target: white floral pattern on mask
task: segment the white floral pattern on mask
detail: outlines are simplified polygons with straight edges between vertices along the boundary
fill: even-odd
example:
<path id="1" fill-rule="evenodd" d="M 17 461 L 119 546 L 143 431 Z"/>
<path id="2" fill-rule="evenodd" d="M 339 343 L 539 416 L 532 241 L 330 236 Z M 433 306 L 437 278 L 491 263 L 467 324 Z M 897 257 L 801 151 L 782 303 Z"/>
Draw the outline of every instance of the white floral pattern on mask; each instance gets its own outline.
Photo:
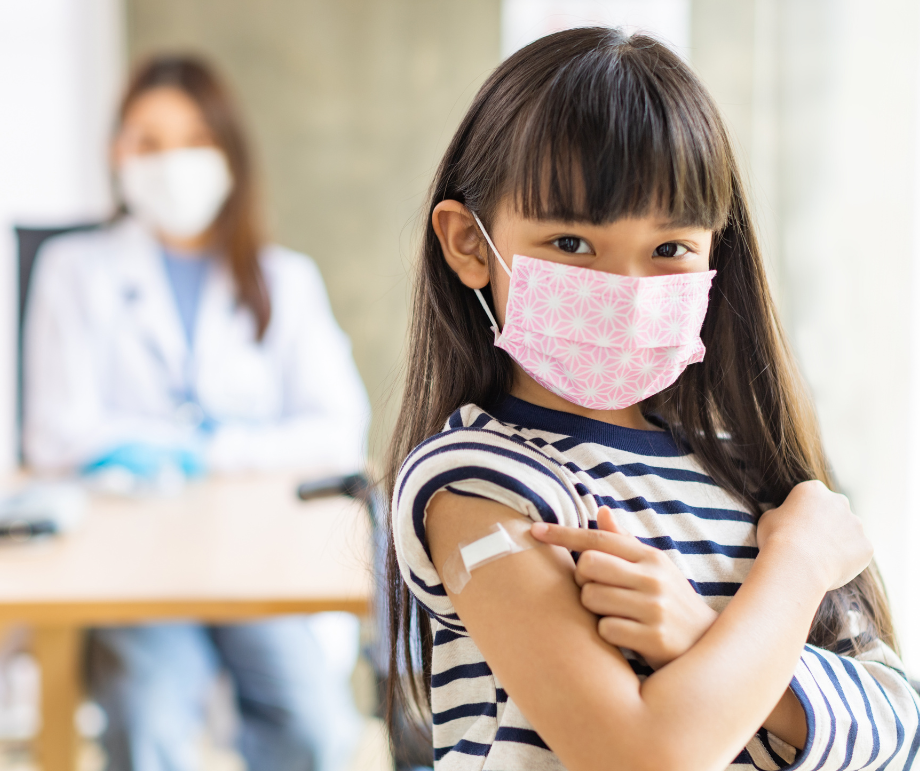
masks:
<path id="1" fill-rule="evenodd" d="M 715 271 L 639 278 L 622 276 L 515 255 L 504 326 L 495 344 L 510 354 L 538 383 L 572 402 L 591 409 L 620 409 L 635 404 L 672 384 L 688 365 L 702 360 L 706 350 L 699 336 L 708 305 L 708 294 Z"/>
<path id="2" fill-rule="evenodd" d="M 510 278 L 504 328 L 500 331 L 479 289 L 475 291 L 495 330 L 495 345 L 510 354 L 526 372 L 541 385 L 569 401 L 590 409 L 615 410 L 633 405 L 673 384 L 688 365 L 702 361 L 706 351 L 699 334 L 707 311 L 709 291 L 716 271 L 645 277 L 630 277 L 516 255 L 510 270 L 477 216 L 473 215 L 489 245 Z"/>

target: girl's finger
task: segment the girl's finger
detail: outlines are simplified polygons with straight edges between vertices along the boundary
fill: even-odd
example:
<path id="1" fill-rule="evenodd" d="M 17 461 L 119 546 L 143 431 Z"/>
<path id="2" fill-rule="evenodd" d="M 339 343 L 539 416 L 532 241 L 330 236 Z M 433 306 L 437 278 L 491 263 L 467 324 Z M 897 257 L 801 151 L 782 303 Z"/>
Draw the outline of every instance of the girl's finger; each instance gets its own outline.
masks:
<path id="1" fill-rule="evenodd" d="M 610 508 L 606 506 L 601 506 L 598 511 L 597 518 L 598 529 L 606 532 L 621 533 L 621 531 L 617 524 Z"/>
<path id="2" fill-rule="evenodd" d="M 636 563 L 620 557 L 595 550 L 588 550 L 580 555 L 576 564 L 575 577 L 576 582 L 580 587 L 589 582 L 594 582 L 611 586 L 617 586 L 628 589 L 642 590 L 647 583 L 646 571 Z"/>
<path id="3" fill-rule="evenodd" d="M 643 650 L 648 639 L 648 630 L 645 625 L 632 619 L 609 616 L 605 616 L 598 620 L 598 634 L 608 643 L 615 646 L 632 650 Z"/>
<path id="4" fill-rule="evenodd" d="M 632 561 L 637 561 L 643 557 L 643 545 L 635 538 L 605 531 L 561 526 L 547 523 L 535 523 L 531 528 L 531 535 L 537 540 L 543 543 L 560 546 L 572 552 L 580 552 L 594 550 L 617 556 Z"/>
<path id="5" fill-rule="evenodd" d="M 613 616 L 645 623 L 649 623 L 649 612 L 647 596 L 638 591 L 617 586 L 610 586 L 593 582 L 589 582 L 581 587 L 581 600 L 584 607 L 599 616 Z"/>
<path id="6" fill-rule="evenodd" d="M 597 521 L 599 530 L 615 533 L 628 537 L 635 537 L 618 523 L 612 510 L 608 506 L 603 506 L 598 509 Z"/>

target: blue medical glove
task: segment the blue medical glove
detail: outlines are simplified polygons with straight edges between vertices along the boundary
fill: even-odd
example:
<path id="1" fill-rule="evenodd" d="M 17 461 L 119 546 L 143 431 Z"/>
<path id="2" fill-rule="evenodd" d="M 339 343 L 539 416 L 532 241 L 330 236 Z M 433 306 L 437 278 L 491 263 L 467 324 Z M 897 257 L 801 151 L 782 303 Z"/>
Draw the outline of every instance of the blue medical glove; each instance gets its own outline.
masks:
<path id="1" fill-rule="evenodd" d="M 201 476 L 206 472 L 203 455 L 200 451 L 181 447 L 167 447 L 141 442 L 134 442 L 118 446 L 83 466 L 81 470 L 82 474 L 91 474 L 109 468 L 120 467 L 145 480 L 155 480 L 169 463 L 179 470 L 187 477 Z"/>

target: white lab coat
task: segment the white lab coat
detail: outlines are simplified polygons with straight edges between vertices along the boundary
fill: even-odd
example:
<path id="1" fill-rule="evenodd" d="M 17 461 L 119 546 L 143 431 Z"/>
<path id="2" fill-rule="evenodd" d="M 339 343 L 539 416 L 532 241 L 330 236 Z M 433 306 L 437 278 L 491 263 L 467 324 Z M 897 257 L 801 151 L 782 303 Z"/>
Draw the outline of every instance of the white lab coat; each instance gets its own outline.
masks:
<path id="1" fill-rule="evenodd" d="M 215 261 L 202 289 L 193 343 L 189 347 L 157 242 L 139 222 L 127 217 L 104 230 L 67 235 L 49 241 L 39 254 L 28 299 L 24 341 L 24 452 L 27 463 L 38 469 L 65 470 L 80 466 L 121 443 L 140 441 L 171 445 L 188 443 L 195 433 L 188 423 L 187 393 L 193 393 L 206 414 L 216 420 L 218 426 L 205 446 L 208 466 L 215 470 L 298 468 L 304 470 L 350 472 L 363 468 L 369 409 L 366 394 L 352 359 L 349 341 L 334 320 L 318 269 L 309 258 L 277 246 L 267 246 L 260 257 L 272 304 L 272 318 L 262 342 L 256 341 L 253 315 L 236 301 L 233 279 L 225 265 Z"/>

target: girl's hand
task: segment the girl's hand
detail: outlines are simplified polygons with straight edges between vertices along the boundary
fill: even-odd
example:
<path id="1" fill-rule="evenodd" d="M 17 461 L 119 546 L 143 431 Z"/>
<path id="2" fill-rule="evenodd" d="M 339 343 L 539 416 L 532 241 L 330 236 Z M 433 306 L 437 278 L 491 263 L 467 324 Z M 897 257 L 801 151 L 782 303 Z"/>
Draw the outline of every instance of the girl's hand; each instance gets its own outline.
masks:
<path id="1" fill-rule="evenodd" d="M 598 631 L 601 637 L 612 645 L 637 651 L 653 668 L 658 669 L 688 651 L 711 626 L 718 614 L 708 606 L 694 590 L 686 578 L 664 552 L 644 544 L 617 525 L 610 508 L 602 507 L 598 514 L 598 532 L 539 523 L 531 528 L 532 535 L 539 541 L 582 552 L 576 566 L 575 579 L 581 589 L 581 600 L 584 607 L 599 616 Z M 584 551 L 584 543 L 573 546 L 571 536 L 590 536 L 591 548 Z"/>
<path id="2" fill-rule="evenodd" d="M 759 521 L 757 532 L 759 549 L 777 548 L 800 551 L 802 564 L 816 570 L 819 578 L 829 590 L 843 586 L 858 575 L 869 565 L 873 555 L 873 547 L 866 537 L 860 520 L 851 512 L 848 500 L 845 496 L 831 492 L 821 481 L 812 480 L 795 485 L 782 505 L 763 514 Z"/>

